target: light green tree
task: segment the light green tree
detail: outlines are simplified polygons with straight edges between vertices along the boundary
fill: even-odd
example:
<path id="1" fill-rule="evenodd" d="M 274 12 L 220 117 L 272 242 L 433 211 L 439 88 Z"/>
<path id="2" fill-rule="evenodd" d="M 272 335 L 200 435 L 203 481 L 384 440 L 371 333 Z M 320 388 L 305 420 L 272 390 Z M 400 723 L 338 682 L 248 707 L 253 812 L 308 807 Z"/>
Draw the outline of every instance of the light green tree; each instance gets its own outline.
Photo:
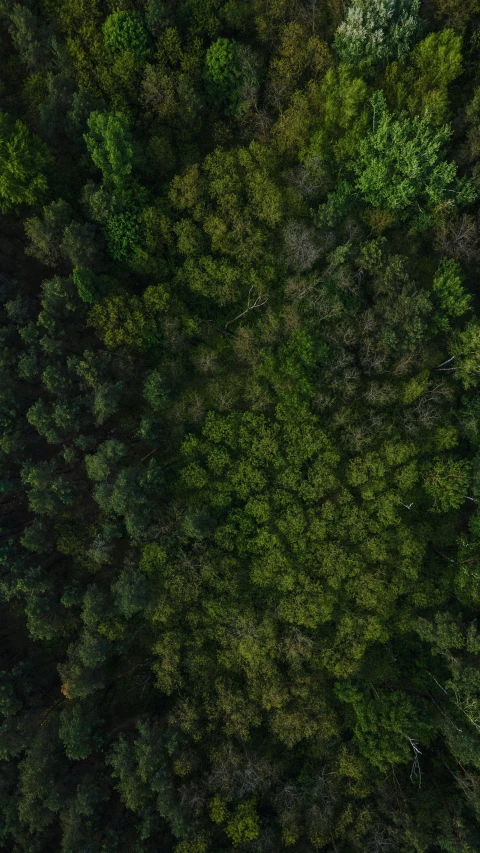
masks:
<path id="1" fill-rule="evenodd" d="M 446 160 L 446 146 L 452 132 L 448 126 L 438 129 L 433 129 L 426 118 L 396 118 L 388 112 L 383 94 L 377 91 L 372 98 L 373 116 L 373 129 L 360 143 L 358 158 L 350 164 L 356 177 L 355 186 L 367 204 L 392 211 L 402 220 L 414 216 L 421 228 L 428 222 L 428 213 L 437 205 L 446 201 L 457 203 L 474 201 L 476 192 L 472 184 L 458 180 L 456 164 Z"/>
<path id="2" fill-rule="evenodd" d="M 126 184 L 132 172 L 133 164 L 133 142 L 127 118 L 121 113 L 104 113 L 95 111 L 90 114 L 88 121 L 89 132 L 84 135 L 85 143 L 94 163 L 102 172 L 104 182 L 116 188 L 120 188 Z"/>

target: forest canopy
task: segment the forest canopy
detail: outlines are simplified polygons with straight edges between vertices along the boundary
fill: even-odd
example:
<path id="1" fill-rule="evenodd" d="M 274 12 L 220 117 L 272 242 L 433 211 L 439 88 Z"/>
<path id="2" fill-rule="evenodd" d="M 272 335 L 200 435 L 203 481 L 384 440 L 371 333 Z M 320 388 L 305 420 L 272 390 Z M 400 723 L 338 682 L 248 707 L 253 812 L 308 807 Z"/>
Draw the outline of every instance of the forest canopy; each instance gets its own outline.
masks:
<path id="1" fill-rule="evenodd" d="M 0 0 L 0 850 L 6 853 L 137 853 L 477 853 L 480 848 L 480 248 L 480 1 L 466 0 Z"/>

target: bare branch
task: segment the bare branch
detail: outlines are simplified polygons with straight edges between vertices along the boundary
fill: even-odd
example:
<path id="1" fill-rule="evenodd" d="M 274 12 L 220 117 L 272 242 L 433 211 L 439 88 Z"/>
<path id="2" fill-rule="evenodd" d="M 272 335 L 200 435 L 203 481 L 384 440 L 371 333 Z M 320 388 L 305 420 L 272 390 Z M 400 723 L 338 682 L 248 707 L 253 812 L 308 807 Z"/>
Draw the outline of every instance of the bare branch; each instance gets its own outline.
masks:
<path id="1" fill-rule="evenodd" d="M 268 302 L 268 298 L 266 298 L 262 301 L 259 301 L 262 299 L 261 295 L 257 296 L 257 297 L 253 303 L 251 303 L 251 296 L 253 288 L 253 284 L 249 291 L 247 308 L 233 319 L 226 322 L 224 328 L 224 333 L 227 333 L 228 329 L 228 326 L 240 319 L 244 316 L 251 311 L 262 307 Z"/>
<path id="2" fill-rule="evenodd" d="M 414 758 L 411 770 L 410 778 L 413 783 L 418 778 L 418 787 L 421 788 L 421 770 L 418 758 L 418 756 L 422 754 L 417 745 L 411 738 L 407 738 L 413 750 L 414 754 Z"/>

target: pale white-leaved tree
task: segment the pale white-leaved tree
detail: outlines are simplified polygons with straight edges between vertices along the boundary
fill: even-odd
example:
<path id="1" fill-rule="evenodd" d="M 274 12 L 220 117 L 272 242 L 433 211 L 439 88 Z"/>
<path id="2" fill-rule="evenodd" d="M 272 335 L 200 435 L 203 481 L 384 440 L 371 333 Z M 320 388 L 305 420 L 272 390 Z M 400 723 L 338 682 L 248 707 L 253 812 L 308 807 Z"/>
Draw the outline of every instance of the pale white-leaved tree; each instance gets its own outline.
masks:
<path id="1" fill-rule="evenodd" d="M 365 61 L 375 64 L 400 59 L 408 52 L 419 26 L 419 16 L 420 0 L 351 0 L 345 19 L 339 27 L 335 36 L 335 47 L 343 62 L 354 64 Z"/>

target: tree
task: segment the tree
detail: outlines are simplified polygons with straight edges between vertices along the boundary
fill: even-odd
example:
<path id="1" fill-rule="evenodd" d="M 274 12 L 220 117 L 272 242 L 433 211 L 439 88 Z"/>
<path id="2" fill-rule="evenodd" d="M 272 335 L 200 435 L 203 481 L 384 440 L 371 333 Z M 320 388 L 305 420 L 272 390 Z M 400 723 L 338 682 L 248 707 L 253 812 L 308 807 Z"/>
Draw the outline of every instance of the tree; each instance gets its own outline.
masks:
<path id="1" fill-rule="evenodd" d="M 41 514 L 53 515 L 63 507 L 73 505 L 79 489 L 64 476 L 57 473 L 56 461 L 54 459 L 49 462 L 41 462 L 36 464 L 26 463 L 22 470 L 22 478 L 24 483 L 29 486 L 29 502 L 32 510 Z"/>
<path id="2" fill-rule="evenodd" d="M 75 266 L 73 270 L 72 278 L 79 295 L 83 302 L 90 303 L 96 302 L 98 298 L 98 287 L 94 276 L 91 270 L 79 266 Z"/>
<path id="3" fill-rule="evenodd" d="M 393 62 L 386 71 L 387 93 L 393 101 L 397 110 L 408 109 L 412 116 L 425 117 L 434 126 L 440 128 L 450 118 L 448 108 L 448 86 L 462 74 L 462 39 L 451 30 L 445 30 L 439 33 L 432 33 L 416 45 L 411 54 L 411 58 L 407 67 L 405 63 Z"/>
<path id="4" fill-rule="evenodd" d="M 26 251 L 48 266 L 56 267 L 63 260 L 69 261 L 73 266 L 80 265 L 87 265 L 97 260 L 99 251 L 99 237 L 92 222 L 79 223 L 74 220 L 72 211 L 69 205 L 61 199 L 43 208 L 42 218 L 38 216 L 27 219 L 25 223 L 25 231 L 30 242 Z"/>
<path id="5" fill-rule="evenodd" d="M 415 216 L 419 227 L 424 227 L 428 220 L 428 214 L 434 206 L 454 196 L 454 203 L 474 201 L 476 194 L 472 184 L 459 181 L 456 177 L 457 169 L 455 163 L 444 160 L 446 144 L 452 133 L 447 126 L 437 131 L 433 130 L 426 119 L 400 120 L 395 118 L 387 111 L 385 101 L 381 92 L 372 97 L 373 117 L 373 129 L 360 144 L 358 160 L 351 164 L 356 177 L 356 187 L 361 193 L 365 201 L 375 207 L 386 208 L 404 219 L 412 215 L 413 206 L 420 207 L 420 215 Z"/>
<path id="6" fill-rule="evenodd" d="M 145 26 L 143 17 L 137 12 L 117 11 L 109 15 L 105 21 L 102 28 L 104 41 L 108 49 L 114 54 L 120 54 L 127 50 L 132 52 L 137 59 L 142 60 L 146 58 L 148 54 L 148 32 Z"/>
<path id="7" fill-rule="evenodd" d="M 471 295 L 464 290 L 462 278 L 462 271 L 460 266 L 457 261 L 444 259 L 439 266 L 433 281 L 433 291 L 440 304 L 441 315 L 437 315 L 435 320 L 439 328 L 448 329 L 449 325 L 449 318 L 454 317 L 460 317 L 470 309 Z"/>
<path id="8" fill-rule="evenodd" d="M 431 499 L 433 503 L 430 511 L 437 512 L 444 512 L 449 509 L 458 509 L 465 501 L 470 479 L 470 463 L 464 460 L 438 459 L 427 474 L 424 487 L 427 494 Z"/>
<path id="9" fill-rule="evenodd" d="M 480 328 L 476 320 L 471 320 L 463 330 L 457 332 L 453 340 L 451 349 L 453 356 L 448 361 L 448 363 L 442 366 L 453 369 L 466 388 L 476 385 L 480 372 Z"/>
<path id="10" fill-rule="evenodd" d="M 226 827 L 226 833 L 232 840 L 234 846 L 238 846 L 242 843 L 252 841 L 258 837 L 260 830 L 258 818 L 255 808 L 255 800 L 250 800 L 239 805 Z"/>
<path id="11" fill-rule="evenodd" d="M 429 743 L 433 734 L 428 724 L 423 723 L 422 718 L 427 715 L 424 703 L 401 693 L 385 694 L 372 697 L 362 693 L 358 688 L 348 682 L 338 684 L 337 693 L 342 700 L 352 705 L 355 710 L 356 720 L 354 732 L 361 753 L 380 769 L 385 769 L 393 764 L 410 764 L 412 760 L 412 743 Z"/>
<path id="12" fill-rule="evenodd" d="M 419 0 L 373 0 L 354 0 L 348 8 L 346 19 L 340 25 L 335 36 L 334 44 L 341 60 L 353 65 L 362 62 L 384 64 L 390 60 L 405 56 L 416 33 L 419 25 L 418 17 L 420 6 Z"/>
<path id="13" fill-rule="evenodd" d="M 97 111 L 90 114 L 88 121 L 89 131 L 84 137 L 87 148 L 95 165 L 101 170 L 105 184 L 114 188 L 121 188 L 129 181 L 133 166 L 133 157 L 134 153 L 132 138 L 127 117 L 120 113 L 101 113 Z"/>
<path id="14" fill-rule="evenodd" d="M 277 56 L 270 62 L 268 83 L 271 100 L 286 106 L 295 92 L 301 91 L 309 80 L 315 80 L 322 77 L 330 64 L 331 59 L 327 45 L 317 36 L 311 34 L 306 27 L 292 21 L 284 27 Z"/>
<path id="15" fill-rule="evenodd" d="M 458 0 L 435 0 L 435 7 L 438 17 L 446 21 L 447 25 L 459 29 L 464 28 L 479 10 L 480 6 L 478 0 L 466 0 L 466 2 L 459 3 Z"/>
<path id="16" fill-rule="evenodd" d="M 96 709 L 86 703 L 72 702 L 61 710 L 60 720 L 59 735 L 64 745 L 66 754 L 69 759 L 77 761 L 86 759 L 101 743 L 101 737 L 93 732 L 96 727 L 98 731 L 102 721 L 96 717 Z"/>
<path id="17" fill-rule="evenodd" d="M 39 139 L 30 133 L 25 124 L 18 119 L 14 125 L 7 115 L 0 111 L 0 209 L 4 213 L 20 205 L 33 205 L 44 196 L 47 190 L 47 181 L 46 172 L 51 162 L 51 157 L 44 143 Z"/>
<path id="18" fill-rule="evenodd" d="M 138 351 L 152 350 L 159 346 L 161 339 L 161 331 L 159 327 L 159 319 L 168 304 L 168 293 L 162 285 L 156 286 L 152 285 L 145 290 L 141 297 L 135 296 L 129 296 L 121 293 L 105 298 L 94 305 L 90 312 L 89 321 L 109 348 L 116 348 L 126 346 Z"/>
<path id="19" fill-rule="evenodd" d="M 322 103 L 322 120 L 319 128 L 315 128 L 308 145 L 301 152 L 301 159 L 313 172 L 316 163 L 324 161 L 342 162 L 356 155 L 360 141 L 368 131 L 369 124 L 367 87 L 362 77 L 355 77 L 351 67 L 343 63 L 337 67 L 328 70 L 321 85 Z"/>
<path id="20" fill-rule="evenodd" d="M 209 47 L 205 59 L 205 77 L 210 94 L 214 103 L 220 108 L 224 108 L 227 114 L 234 115 L 238 107 L 239 97 L 239 69 L 236 63 L 236 54 L 237 46 L 234 41 L 224 38 L 220 38 Z"/>

